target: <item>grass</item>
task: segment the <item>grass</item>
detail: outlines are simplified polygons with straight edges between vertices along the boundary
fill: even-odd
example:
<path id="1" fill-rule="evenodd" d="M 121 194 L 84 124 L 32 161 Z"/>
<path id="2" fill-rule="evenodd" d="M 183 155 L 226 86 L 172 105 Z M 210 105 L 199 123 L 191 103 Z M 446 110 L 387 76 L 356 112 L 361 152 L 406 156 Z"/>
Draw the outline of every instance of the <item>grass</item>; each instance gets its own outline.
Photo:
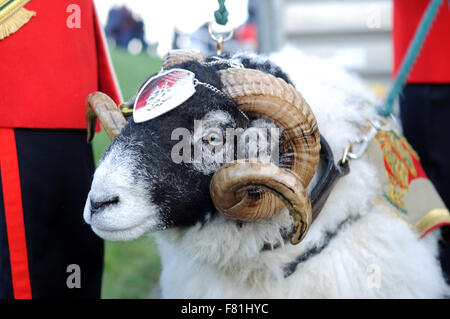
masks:
<path id="1" fill-rule="evenodd" d="M 136 240 L 128 242 L 105 242 L 105 259 L 102 289 L 102 298 L 140 298 L 149 298 L 153 286 L 158 282 L 161 269 L 159 256 L 157 248 L 153 238 L 149 236 L 143 236 Z"/>
<path id="2" fill-rule="evenodd" d="M 131 242 L 105 242 L 105 263 L 103 276 L 102 293 L 102 298 L 148 298 L 153 287 L 158 282 L 161 269 L 159 256 L 156 245 L 153 238 L 149 236 L 144 236 Z M 121 89 L 125 100 L 127 100 L 135 94 L 140 85 L 149 75 L 160 70 L 161 66 L 161 60 L 155 57 L 151 57 L 146 54 L 134 56 L 129 55 L 126 50 L 116 49 L 111 51 L 111 58 L 116 71 Z M 110 143 L 106 133 L 103 131 L 96 134 L 93 142 L 94 158 L 96 165 Z"/>

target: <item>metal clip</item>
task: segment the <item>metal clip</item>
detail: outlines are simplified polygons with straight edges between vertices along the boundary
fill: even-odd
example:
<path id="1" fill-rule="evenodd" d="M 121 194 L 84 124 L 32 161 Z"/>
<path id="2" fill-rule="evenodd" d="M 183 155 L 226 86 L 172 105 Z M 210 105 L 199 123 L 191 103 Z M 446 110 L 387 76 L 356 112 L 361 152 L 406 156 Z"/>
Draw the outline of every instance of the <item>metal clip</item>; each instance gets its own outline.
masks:
<path id="1" fill-rule="evenodd" d="M 340 163 L 345 164 L 348 158 L 348 154 L 351 149 L 351 144 L 349 143 L 344 150 L 343 156 Z"/>
<path id="2" fill-rule="evenodd" d="M 356 159 L 361 158 L 367 149 L 371 141 L 378 133 L 382 126 L 381 122 L 374 120 L 376 121 L 370 121 L 371 125 L 371 128 L 368 134 L 357 140 L 353 142 L 348 143 L 348 144 L 344 150 L 342 160 L 343 165 L 349 159 Z M 359 145 L 358 148 L 354 146 Z M 353 150 L 357 150 L 356 152 Z"/>
<path id="3" fill-rule="evenodd" d="M 213 30 L 213 25 L 217 26 L 217 22 L 213 21 L 209 23 L 208 27 L 208 31 L 211 38 L 215 41 L 216 41 L 216 54 L 218 55 L 222 54 L 223 47 L 223 43 L 233 38 L 234 30 L 233 28 L 228 28 L 230 29 L 225 32 L 221 33 L 218 35 L 215 34 Z"/>

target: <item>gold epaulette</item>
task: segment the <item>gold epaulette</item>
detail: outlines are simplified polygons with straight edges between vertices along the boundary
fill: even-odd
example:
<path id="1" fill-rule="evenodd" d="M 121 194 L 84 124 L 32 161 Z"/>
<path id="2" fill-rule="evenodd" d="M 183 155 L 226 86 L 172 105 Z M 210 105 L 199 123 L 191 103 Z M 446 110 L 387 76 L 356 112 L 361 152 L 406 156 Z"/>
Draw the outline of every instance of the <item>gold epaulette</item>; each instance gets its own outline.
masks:
<path id="1" fill-rule="evenodd" d="M 24 5 L 28 3 L 31 0 L 0 0 L 0 41 L 18 30 L 28 22 L 32 17 L 36 15 L 35 11 L 28 10 L 24 8 Z"/>

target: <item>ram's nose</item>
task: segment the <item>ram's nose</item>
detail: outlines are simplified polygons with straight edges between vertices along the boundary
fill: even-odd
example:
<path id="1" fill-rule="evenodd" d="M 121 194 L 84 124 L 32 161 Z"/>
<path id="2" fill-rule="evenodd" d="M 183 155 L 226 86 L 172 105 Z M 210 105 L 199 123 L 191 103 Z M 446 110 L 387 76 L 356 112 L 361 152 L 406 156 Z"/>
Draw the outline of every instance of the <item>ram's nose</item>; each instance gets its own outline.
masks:
<path id="1" fill-rule="evenodd" d="M 118 196 L 108 198 L 99 200 L 93 200 L 91 197 L 90 202 L 90 210 L 92 215 L 96 214 L 102 211 L 108 207 L 118 204 L 120 200 Z"/>

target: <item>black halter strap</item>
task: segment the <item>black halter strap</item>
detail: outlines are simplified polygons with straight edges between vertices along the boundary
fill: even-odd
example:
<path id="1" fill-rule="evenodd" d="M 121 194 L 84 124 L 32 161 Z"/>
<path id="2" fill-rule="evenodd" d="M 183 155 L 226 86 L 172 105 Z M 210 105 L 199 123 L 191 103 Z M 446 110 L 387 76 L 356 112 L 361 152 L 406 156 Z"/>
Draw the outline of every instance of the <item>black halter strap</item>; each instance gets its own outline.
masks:
<path id="1" fill-rule="evenodd" d="M 321 161 L 325 162 L 325 170 L 323 174 L 313 189 L 310 195 L 310 199 L 312 207 L 312 217 L 313 221 L 317 218 L 336 183 L 340 178 L 346 175 L 351 171 L 347 160 L 344 165 L 341 160 L 335 166 L 334 157 L 332 151 L 329 145 L 324 137 L 320 136 L 321 145 L 320 158 Z"/>

